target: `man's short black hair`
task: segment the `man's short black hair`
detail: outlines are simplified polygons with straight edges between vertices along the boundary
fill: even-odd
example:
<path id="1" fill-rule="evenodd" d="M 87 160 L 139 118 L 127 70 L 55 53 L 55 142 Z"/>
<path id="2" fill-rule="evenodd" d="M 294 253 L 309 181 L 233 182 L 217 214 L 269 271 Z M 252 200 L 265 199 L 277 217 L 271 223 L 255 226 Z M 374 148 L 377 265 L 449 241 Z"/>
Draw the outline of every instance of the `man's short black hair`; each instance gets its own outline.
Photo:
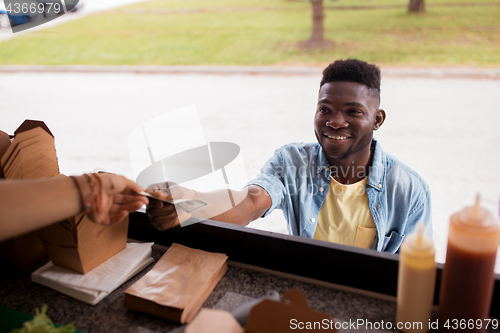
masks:
<path id="1" fill-rule="evenodd" d="M 356 82 L 367 86 L 372 94 L 378 98 L 378 102 L 380 103 L 380 85 L 381 79 L 380 70 L 376 65 L 367 63 L 367 62 L 356 59 L 349 59 L 345 60 L 337 60 L 325 68 L 323 72 L 323 76 L 320 84 L 320 88 L 326 83 L 338 81 Z"/>

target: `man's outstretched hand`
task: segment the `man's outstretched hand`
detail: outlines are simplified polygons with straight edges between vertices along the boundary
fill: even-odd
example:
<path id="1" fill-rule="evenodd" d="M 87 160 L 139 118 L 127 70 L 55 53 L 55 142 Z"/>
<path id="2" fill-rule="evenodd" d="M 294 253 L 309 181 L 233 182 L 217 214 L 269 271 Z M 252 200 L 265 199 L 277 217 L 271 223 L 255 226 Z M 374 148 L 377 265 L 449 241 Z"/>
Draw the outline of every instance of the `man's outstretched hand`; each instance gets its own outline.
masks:
<path id="1" fill-rule="evenodd" d="M 146 212 L 152 225 L 161 230 L 165 230 L 176 226 L 188 220 L 192 215 L 181 209 L 176 210 L 175 205 L 167 202 L 161 201 L 162 200 L 185 199 L 194 199 L 194 191 L 171 182 L 156 184 L 150 186 L 145 190 L 160 200 L 156 200 L 150 197 Z"/>

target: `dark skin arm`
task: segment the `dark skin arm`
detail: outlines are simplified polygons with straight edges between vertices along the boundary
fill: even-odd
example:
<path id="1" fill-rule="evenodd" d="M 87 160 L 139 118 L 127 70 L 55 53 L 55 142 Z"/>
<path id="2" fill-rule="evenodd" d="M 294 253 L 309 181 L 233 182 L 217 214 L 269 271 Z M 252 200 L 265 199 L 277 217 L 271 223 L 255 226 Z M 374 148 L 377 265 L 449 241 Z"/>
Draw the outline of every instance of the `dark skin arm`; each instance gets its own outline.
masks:
<path id="1" fill-rule="evenodd" d="M 178 214 L 173 204 L 167 203 L 157 200 L 151 199 L 146 211 L 152 224 L 159 230 L 165 230 L 176 226 L 186 221 L 193 216 L 196 217 L 245 226 L 254 220 L 260 217 L 270 208 L 272 203 L 269 194 L 259 186 L 251 185 L 240 191 L 235 191 L 231 190 L 231 195 L 236 206 L 232 206 L 229 196 L 228 190 L 218 190 L 205 193 L 199 192 L 171 183 L 161 185 L 162 189 L 157 189 L 161 186 L 156 186 L 147 190 L 155 196 L 164 200 L 181 199 L 199 199 L 209 204 L 208 206 L 190 214 L 180 209 Z"/>

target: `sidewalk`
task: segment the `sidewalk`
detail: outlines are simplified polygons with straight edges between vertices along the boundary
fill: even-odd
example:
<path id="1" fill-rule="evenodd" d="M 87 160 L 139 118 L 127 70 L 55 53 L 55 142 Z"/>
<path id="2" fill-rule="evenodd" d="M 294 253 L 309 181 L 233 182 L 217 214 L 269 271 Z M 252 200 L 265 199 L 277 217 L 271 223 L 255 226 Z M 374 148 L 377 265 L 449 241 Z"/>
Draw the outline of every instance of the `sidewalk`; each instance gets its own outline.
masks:
<path id="1" fill-rule="evenodd" d="M 0 65 L 0 73 L 35 73 L 39 72 L 44 73 L 125 73 L 148 74 L 213 74 L 244 75 L 280 75 L 284 76 L 297 75 L 317 75 L 321 73 L 323 69 L 322 67 L 290 67 L 268 66 L 151 66 L 147 65 L 129 66 L 105 66 L 83 65 L 55 66 L 31 65 Z M 476 79 L 500 79 L 500 68 L 409 68 L 381 67 L 383 77 L 412 77 L 435 78 L 453 78 Z"/>

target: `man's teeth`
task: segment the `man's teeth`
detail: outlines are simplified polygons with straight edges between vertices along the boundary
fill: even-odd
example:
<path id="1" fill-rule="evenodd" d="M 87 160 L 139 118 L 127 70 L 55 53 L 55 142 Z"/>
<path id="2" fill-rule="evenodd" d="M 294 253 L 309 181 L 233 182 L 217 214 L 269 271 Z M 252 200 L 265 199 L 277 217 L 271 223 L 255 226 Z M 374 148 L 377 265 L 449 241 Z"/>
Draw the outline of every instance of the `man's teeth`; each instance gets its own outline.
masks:
<path id="1" fill-rule="evenodd" d="M 328 134 L 328 138 L 336 140 L 343 140 L 348 138 L 344 136 L 329 136 Z"/>

